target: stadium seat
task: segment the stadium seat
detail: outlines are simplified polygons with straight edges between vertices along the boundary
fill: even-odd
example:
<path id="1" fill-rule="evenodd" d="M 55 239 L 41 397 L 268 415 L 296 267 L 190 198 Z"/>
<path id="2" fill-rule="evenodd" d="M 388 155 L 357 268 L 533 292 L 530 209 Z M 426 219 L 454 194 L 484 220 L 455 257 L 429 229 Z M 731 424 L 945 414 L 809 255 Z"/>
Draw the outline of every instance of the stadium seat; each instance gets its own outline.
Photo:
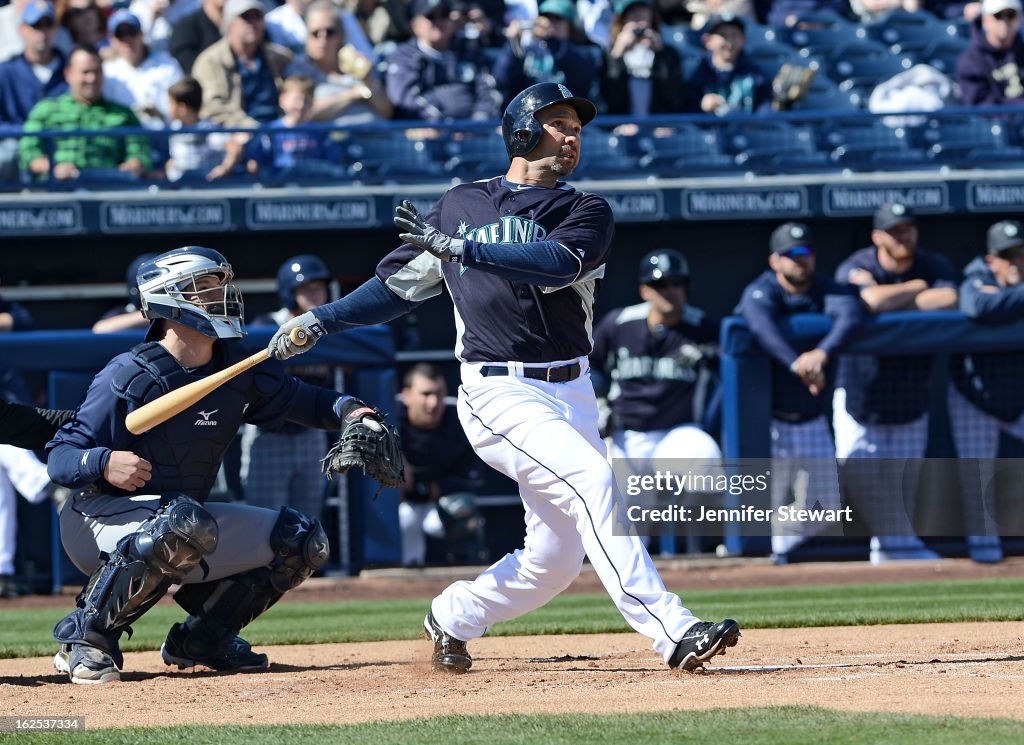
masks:
<path id="1" fill-rule="evenodd" d="M 612 175 L 635 174 L 637 170 L 637 159 L 627 152 L 625 138 L 610 132 L 599 130 L 589 131 L 584 140 L 581 161 L 574 173 L 575 177 L 593 178 Z"/>
<path id="2" fill-rule="evenodd" d="M 743 168 L 762 173 L 786 172 L 790 173 L 821 169 L 833 165 L 828 153 L 819 151 L 816 146 L 814 128 L 810 125 L 794 125 L 781 121 L 771 122 L 752 122 L 738 127 L 729 137 L 730 148 L 735 154 L 735 163 Z"/>
<path id="3" fill-rule="evenodd" d="M 917 54 L 919 62 L 930 65 L 949 77 L 954 77 L 956 73 L 956 66 L 959 58 L 968 45 L 967 41 L 957 36 L 946 36 L 935 41 Z"/>
<path id="4" fill-rule="evenodd" d="M 829 57 L 826 64 L 828 75 L 839 83 L 840 90 L 856 92 L 866 98 L 876 85 L 913 66 L 913 60 L 908 56 L 893 55 L 887 48 L 875 42 L 860 41 L 851 44 L 841 45 Z"/>
<path id="5" fill-rule="evenodd" d="M 491 176 L 507 169 L 509 158 L 502 140 L 491 133 L 482 133 L 459 140 L 453 140 L 444 144 L 443 149 L 445 170 L 461 178 L 472 179 Z"/>
<path id="6" fill-rule="evenodd" d="M 772 79 L 784 63 L 808 65 L 808 60 L 800 56 L 797 50 L 786 44 L 764 40 L 756 43 L 749 43 L 745 48 L 745 52 L 751 62 L 767 76 Z"/>
<path id="7" fill-rule="evenodd" d="M 1008 132 L 1002 123 L 979 117 L 970 117 L 951 121 L 938 119 L 930 122 L 922 129 L 921 136 L 932 157 L 940 164 L 961 167 L 973 167 L 977 164 L 990 163 L 1019 163 L 1024 160 L 1024 148 L 1009 145 Z"/>
<path id="8" fill-rule="evenodd" d="M 831 159 L 844 168 L 855 170 L 900 170 L 924 167 L 930 163 L 929 154 L 922 150 L 913 148 L 909 131 L 902 127 L 891 128 L 874 119 L 837 123 L 825 136 L 826 144 L 832 148 Z"/>
<path id="9" fill-rule="evenodd" d="M 696 126 L 685 126 L 679 128 L 671 135 L 660 137 L 643 137 L 639 144 L 643 153 L 638 162 L 640 167 L 653 170 L 662 175 L 669 176 L 698 175 L 713 175 L 736 168 L 733 158 L 725 154 L 722 149 L 718 129 L 703 129 Z"/>
<path id="10" fill-rule="evenodd" d="M 798 26 L 784 28 L 777 31 L 780 40 L 798 50 L 801 57 L 827 56 L 835 47 L 858 41 L 866 37 L 863 27 L 846 23 L 830 26 L 823 26 L 802 28 Z"/>
<path id="11" fill-rule="evenodd" d="M 869 38 L 884 44 L 895 54 L 918 53 L 937 39 L 944 38 L 949 32 L 956 33 L 951 24 L 945 23 L 928 13 L 917 12 L 912 13 L 898 8 L 864 27 Z"/>
<path id="12" fill-rule="evenodd" d="M 443 164 L 433 157 L 433 142 L 407 139 L 403 133 L 397 131 L 381 137 L 362 136 L 347 144 L 345 154 L 348 164 L 348 171 L 352 177 L 362 180 L 385 181 L 400 178 L 410 180 L 436 178 L 444 174 Z"/>
<path id="13" fill-rule="evenodd" d="M 815 111 L 819 110 L 848 111 L 857 111 L 863 109 L 864 99 L 858 92 L 842 91 L 836 83 L 820 72 L 812 81 L 807 93 L 793 105 L 792 109 L 796 111 Z"/>

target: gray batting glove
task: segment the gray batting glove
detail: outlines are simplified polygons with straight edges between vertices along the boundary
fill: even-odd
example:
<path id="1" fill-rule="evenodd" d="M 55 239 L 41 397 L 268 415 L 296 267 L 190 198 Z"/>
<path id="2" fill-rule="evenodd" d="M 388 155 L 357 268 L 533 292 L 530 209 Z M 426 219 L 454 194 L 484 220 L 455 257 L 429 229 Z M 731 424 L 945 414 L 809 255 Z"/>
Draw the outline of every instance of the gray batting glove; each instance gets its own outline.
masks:
<path id="1" fill-rule="evenodd" d="M 420 247 L 442 260 L 456 262 L 460 260 L 463 251 L 464 241 L 444 234 L 422 219 L 415 207 L 410 201 L 406 200 L 396 207 L 394 222 L 399 229 L 405 231 L 399 236 L 403 241 Z"/>
<path id="2" fill-rule="evenodd" d="M 271 339 L 268 345 L 268 355 L 282 361 L 310 350 L 319 338 L 327 333 L 314 314 L 310 311 L 288 321 L 281 326 Z M 291 333 L 296 329 L 300 329 L 306 333 L 306 342 L 301 346 L 291 339 Z"/>

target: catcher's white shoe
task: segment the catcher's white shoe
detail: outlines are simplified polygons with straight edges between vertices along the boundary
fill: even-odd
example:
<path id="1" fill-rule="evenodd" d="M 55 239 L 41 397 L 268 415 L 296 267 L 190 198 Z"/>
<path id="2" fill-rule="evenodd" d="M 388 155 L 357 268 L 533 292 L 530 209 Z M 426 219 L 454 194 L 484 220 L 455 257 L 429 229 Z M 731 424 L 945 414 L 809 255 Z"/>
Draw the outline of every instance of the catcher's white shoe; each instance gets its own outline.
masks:
<path id="1" fill-rule="evenodd" d="M 110 655 L 97 648 L 83 644 L 66 643 L 61 645 L 53 660 L 54 667 L 60 672 L 69 674 L 70 681 L 75 684 L 99 684 L 120 681 L 120 673 Z"/>

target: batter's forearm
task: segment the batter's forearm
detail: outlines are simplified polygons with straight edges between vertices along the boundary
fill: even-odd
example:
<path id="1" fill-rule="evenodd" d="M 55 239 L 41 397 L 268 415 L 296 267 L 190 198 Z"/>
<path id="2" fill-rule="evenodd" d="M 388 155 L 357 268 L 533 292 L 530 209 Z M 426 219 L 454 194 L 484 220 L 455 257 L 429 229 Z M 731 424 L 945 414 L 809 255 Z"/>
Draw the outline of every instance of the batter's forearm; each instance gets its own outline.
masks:
<path id="1" fill-rule="evenodd" d="M 529 243 L 483 243 L 466 239 L 461 259 L 462 264 L 509 280 L 548 287 L 560 287 L 568 285 L 577 279 L 582 271 L 582 262 L 564 245 L 555 241 L 541 241 Z"/>
<path id="2" fill-rule="evenodd" d="M 328 333 L 334 333 L 348 328 L 385 323 L 408 313 L 416 305 L 399 297 L 385 286 L 379 278 L 373 277 L 358 288 L 341 299 L 314 309 L 313 313 L 322 324 Z"/>

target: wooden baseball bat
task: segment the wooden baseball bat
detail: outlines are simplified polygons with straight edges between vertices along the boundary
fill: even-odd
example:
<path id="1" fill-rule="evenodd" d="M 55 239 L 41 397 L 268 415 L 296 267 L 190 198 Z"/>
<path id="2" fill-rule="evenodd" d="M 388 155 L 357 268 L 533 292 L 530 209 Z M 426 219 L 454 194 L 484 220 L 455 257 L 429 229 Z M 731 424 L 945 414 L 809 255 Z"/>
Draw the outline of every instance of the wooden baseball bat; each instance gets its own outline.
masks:
<path id="1" fill-rule="evenodd" d="M 200 400 L 223 384 L 269 358 L 268 350 L 264 349 L 222 370 L 169 392 L 128 413 L 125 422 L 126 428 L 133 434 L 139 435 L 165 422 L 183 411 Z M 289 335 L 293 343 L 303 347 L 308 341 L 307 333 L 299 327 L 291 331 Z"/>

